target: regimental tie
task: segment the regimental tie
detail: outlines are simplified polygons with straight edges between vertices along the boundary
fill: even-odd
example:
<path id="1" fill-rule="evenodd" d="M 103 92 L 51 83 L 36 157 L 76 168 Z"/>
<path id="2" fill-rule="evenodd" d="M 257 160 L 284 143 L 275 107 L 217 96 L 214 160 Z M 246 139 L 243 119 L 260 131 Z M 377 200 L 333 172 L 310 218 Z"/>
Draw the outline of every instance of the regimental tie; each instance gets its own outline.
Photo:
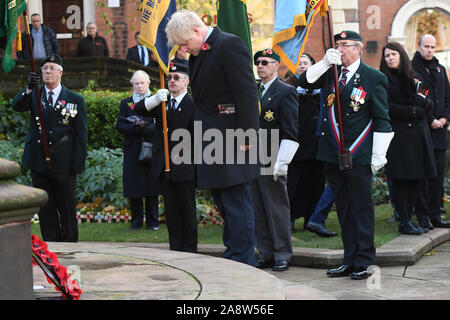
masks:
<path id="1" fill-rule="evenodd" d="M 264 90 L 265 89 L 263 84 L 261 84 L 259 88 L 258 93 L 259 100 L 263 99 L 262 98 L 262 94 Z"/>
<path id="2" fill-rule="evenodd" d="M 346 84 L 347 80 L 347 74 L 349 71 L 348 69 L 344 68 L 343 68 L 341 72 L 341 78 L 339 82 L 339 93 L 341 93 Z"/>
<path id="3" fill-rule="evenodd" d="M 48 101 L 51 107 L 53 107 L 53 97 L 52 97 L 54 93 L 52 92 L 54 91 L 49 91 L 48 96 Z"/>

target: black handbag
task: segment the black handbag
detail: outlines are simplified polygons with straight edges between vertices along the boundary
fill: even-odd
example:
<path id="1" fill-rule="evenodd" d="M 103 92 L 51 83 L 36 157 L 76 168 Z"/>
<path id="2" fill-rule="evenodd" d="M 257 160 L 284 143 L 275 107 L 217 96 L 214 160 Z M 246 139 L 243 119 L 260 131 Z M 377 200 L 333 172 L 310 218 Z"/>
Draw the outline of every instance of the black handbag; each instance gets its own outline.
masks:
<path id="1" fill-rule="evenodd" d="M 138 158 L 138 161 L 148 164 L 151 164 L 152 156 L 152 143 L 146 141 L 142 141 L 140 151 Z"/>

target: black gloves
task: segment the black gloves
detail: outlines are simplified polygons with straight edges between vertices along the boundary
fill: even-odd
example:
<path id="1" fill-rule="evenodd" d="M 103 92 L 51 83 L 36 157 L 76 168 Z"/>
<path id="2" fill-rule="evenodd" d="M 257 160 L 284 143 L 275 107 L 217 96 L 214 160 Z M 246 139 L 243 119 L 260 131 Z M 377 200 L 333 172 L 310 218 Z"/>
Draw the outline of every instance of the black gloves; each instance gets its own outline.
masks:
<path id="1" fill-rule="evenodd" d="M 414 100 L 414 105 L 426 108 L 427 109 L 431 108 L 433 104 L 433 102 L 432 100 L 427 98 L 420 95 L 415 95 Z"/>
<path id="2" fill-rule="evenodd" d="M 37 85 L 39 85 L 40 81 L 40 75 L 36 72 L 31 71 L 29 74 L 28 78 L 27 87 L 28 89 L 32 89 Z"/>
<path id="3" fill-rule="evenodd" d="M 136 133 L 143 137 L 144 137 L 150 134 L 151 130 L 146 126 L 136 126 Z"/>

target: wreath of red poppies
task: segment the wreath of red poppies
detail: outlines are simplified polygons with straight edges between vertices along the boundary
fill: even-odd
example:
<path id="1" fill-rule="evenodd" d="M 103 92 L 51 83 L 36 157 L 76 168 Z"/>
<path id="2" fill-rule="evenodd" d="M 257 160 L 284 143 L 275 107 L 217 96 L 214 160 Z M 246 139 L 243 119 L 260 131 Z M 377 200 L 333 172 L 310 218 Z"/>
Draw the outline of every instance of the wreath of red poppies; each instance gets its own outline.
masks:
<path id="1" fill-rule="evenodd" d="M 71 279 L 65 267 L 59 264 L 57 256 L 54 252 L 50 252 L 46 243 L 34 235 L 31 236 L 32 248 L 32 254 L 33 266 L 39 265 L 44 272 L 49 283 L 55 285 L 56 291 L 61 291 L 63 299 L 72 300 L 79 300 L 82 293 L 78 283 L 75 280 Z"/>

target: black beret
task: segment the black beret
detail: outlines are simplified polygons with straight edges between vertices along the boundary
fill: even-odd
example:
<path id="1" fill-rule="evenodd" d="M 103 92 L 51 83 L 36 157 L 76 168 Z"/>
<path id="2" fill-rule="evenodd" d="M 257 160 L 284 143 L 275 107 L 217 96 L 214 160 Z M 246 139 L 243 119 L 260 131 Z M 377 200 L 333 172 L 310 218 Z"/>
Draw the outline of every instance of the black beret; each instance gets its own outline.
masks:
<path id="1" fill-rule="evenodd" d="M 362 41 L 360 34 L 354 31 L 343 31 L 338 34 L 335 34 L 334 37 L 334 41 L 343 40 L 349 40 L 358 41 Z"/>
<path id="2" fill-rule="evenodd" d="M 171 62 L 169 66 L 169 72 L 173 72 L 182 73 L 188 75 L 189 73 L 189 69 L 187 65 L 174 62 Z"/>
<path id="3" fill-rule="evenodd" d="M 41 68 L 45 63 L 50 62 L 60 65 L 61 67 L 63 66 L 63 62 L 61 57 L 59 55 L 55 54 L 50 54 L 45 58 L 41 64 Z"/>
<path id="4" fill-rule="evenodd" d="M 280 56 L 275 53 L 271 48 L 266 48 L 268 49 L 261 50 L 256 52 L 254 56 L 254 63 L 256 64 L 257 59 L 260 57 L 268 57 L 280 62 L 281 61 Z"/>

